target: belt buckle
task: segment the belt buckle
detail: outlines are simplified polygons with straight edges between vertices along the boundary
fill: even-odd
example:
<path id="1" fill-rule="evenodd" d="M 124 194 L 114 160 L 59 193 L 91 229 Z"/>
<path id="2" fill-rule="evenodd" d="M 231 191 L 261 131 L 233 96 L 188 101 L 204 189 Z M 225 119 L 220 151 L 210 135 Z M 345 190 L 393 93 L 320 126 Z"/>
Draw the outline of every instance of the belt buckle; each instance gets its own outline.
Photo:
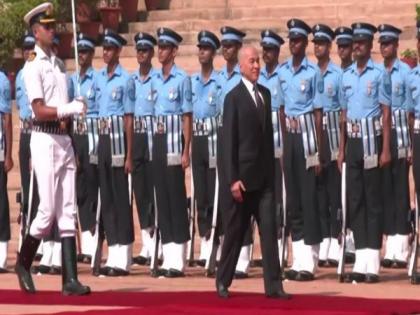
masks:
<path id="1" fill-rule="evenodd" d="M 86 127 L 85 122 L 83 118 L 78 118 L 77 121 L 77 130 L 78 134 L 84 134 L 86 131 Z"/>
<path id="2" fill-rule="evenodd" d="M 299 126 L 299 125 L 298 121 L 294 118 L 291 118 L 289 121 L 290 125 L 290 129 L 295 130 L 293 131 L 297 131 Z"/>
<path id="3" fill-rule="evenodd" d="M 156 131 L 157 134 L 165 134 L 166 130 L 165 132 L 165 123 L 163 122 L 157 122 Z"/>
<path id="4" fill-rule="evenodd" d="M 352 123 L 352 133 L 359 133 L 360 131 L 360 127 L 358 123 Z"/>
<path id="5" fill-rule="evenodd" d="M 30 121 L 25 119 L 23 122 L 23 129 L 26 130 L 30 129 Z"/>
<path id="6" fill-rule="evenodd" d="M 140 133 L 143 129 L 143 123 L 141 118 L 139 118 L 135 120 L 135 124 L 134 128 L 137 133 Z"/>
<path id="7" fill-rule="evenodd" d="M 61 133 L 63 133 L 67 132 L 68 128 L 68 124 L 67 126 L 68 121 L 66 120 L 60 120 L 59 123 L 59 129 Z"/>
<path id="8" fill-rule="evenodd" d="M 107 120 L 105 119 L 101 119 L 100 122 L 100 131 L 101 129 L 102 133 L 105 133 L 107 131 L 108 127 L 108 125 L 109 125 Z"/>

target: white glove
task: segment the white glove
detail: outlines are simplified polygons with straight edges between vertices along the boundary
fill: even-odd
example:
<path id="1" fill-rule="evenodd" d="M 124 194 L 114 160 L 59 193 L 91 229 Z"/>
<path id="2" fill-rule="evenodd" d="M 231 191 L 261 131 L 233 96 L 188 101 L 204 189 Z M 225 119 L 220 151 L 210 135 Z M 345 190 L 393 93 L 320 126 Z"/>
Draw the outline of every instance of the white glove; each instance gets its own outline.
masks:
<path id="1" fill-rule="evenodd" d="M 76 99 L 71 102 L 67 104 L 57 107 L 57 116 L 59 119 L 70 116 L 75 115 L 79 115 L 84 113 L 86 109 L 85 103 L 78 99 Z"/>

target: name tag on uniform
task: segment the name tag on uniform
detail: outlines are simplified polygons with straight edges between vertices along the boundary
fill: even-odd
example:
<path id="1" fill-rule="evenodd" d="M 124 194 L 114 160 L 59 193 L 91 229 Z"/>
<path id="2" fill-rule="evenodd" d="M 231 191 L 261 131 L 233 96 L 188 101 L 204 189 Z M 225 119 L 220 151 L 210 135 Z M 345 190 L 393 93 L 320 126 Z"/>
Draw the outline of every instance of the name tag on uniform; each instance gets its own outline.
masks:
<path id="1" fill-rule="evenodd" d="M 300 89 L 302 93 L 305 92 L 307 84 L 307 81 L 305 80 L 301 80 L 300 87 Z"/>

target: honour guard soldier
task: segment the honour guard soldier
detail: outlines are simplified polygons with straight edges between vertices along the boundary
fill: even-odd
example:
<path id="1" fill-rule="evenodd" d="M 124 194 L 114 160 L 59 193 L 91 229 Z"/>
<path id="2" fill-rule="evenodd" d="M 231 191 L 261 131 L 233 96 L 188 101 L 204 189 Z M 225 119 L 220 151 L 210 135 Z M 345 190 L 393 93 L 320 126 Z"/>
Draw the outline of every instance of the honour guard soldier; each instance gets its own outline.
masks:
<path id="1" fill-rule="evenodd" d="M 322 119 L 322 105 L 317 95 L 323 92 L 323 84 L 318 67 L 306 58 L 306 49 L 311 28 L 303 21 L 296 19 L 290 19 L 287 24 L 289 31 L 289 44 L 292 57 L 283 64 L 280 69 L 281 86 L 284 97 L 281 108 L 280 117 L 283 130 L 284 148 L 283 164 L 287 196 L 287 203 L 291 229 L 293 256 L 292 268 L 285 273 L 288 280 L 307 281 L 313 280 L 317 264 L 319 245 L 321 241 L 320 216 L 317 203 L 316 184 L 316 176 L 320 171 L 320 158 Z"/>
<path id="2" fill-rule="evenodd" d="M 263 51 L 263 58 L 265 66 L 261 71 L 258 81 L 258 83 L 270 90 L 271 96 L 271 104 L 272 112 L 271 114 L 273 127 L 274 147 L 274 153 L 275 159 L 274 168 L 275 172 L 274 177 L 275 188 L 276 214 L 277 224 L 280 225 L 282 219 L 281 212 L 284 211 L 282 203 L 282 170 L 280 160 L 282 153 L 282 143 L 279 111 L 283 98 L 280 82 L 280 78 L 279 74 L 280 66 L 278 61 L 281 47 L 284 43 L 283 38 L 272 30 L 266 29 L 261 32 L 261 44 Z M 281 243 L 280 239 L 278 241 L 280 250 L 282 244 L 287 244 L 287 242 Z M 277 233 L 280 238 L 281 233 Z"/>
<path id="3" fill-rule="evenodd" d="M 380 250 L 382 243 L 383 197 L 381 168 L 391 162 L 390 147 L 391 118 L 390 103 L 391 81 L 381 68 L 372 61 L 371 56 L 374 35 L 377 31 L 376 27 L 367 23 L 354 23 L 352 27 L 353 31 L 353 43 L 355 63 L 352 64 L 351 68 L 343 73 L 340 90 L 342 111 L 342 120 L 348 127 L 341 130 L 340 148 L 337 162 L 340 169 L 343 161 L 346 161 L 347 169 L 346 187 L 350 187 L 347 191 L 349 225 L 354 234 L 356 251 L 353 272 L 345 274 L 344 281 L 350 283 L 354 281 L 372 283 L 379 281 L 380 255 Z M 380 121 L 382 116 L 382 128 Z"/>
<path id="4" fill-rule="evenodd" d="M 134 113 L 133 163 L 133 187 L 141 229 L 142 247 L 139 255 L 133 258 L 133 263 L 144 265 L 150 261 L 155 249 L 155 245 L 152 236 L 155 233 L 153 176 L 152 171 L 152 141 L 153 135 L 152 130 L 155 99 L 157 95 L 153 91 L 151 82 L 153 77 L 157 72 L 152 66 L 151 62 L 154 55 L 154 47 L 157 43 L 155 38 L 151 34 L 140 32 L 134 38 L 137 54 L 137 60 L 139 64 L 139 69 L 130 76 L 128 95 L 129 101 L 133 103 Z"/>
<path id="5" fill-rule="evenodd" d="M 97 166 L 98 160 L 97 150 L 99 134 L 98 133 L 98 108 L 96 98 L 96 89 L 97 73 L 92 66 L 92 60 L 94 56 L 95 48 L 95 39 L 89 37 L 80 32 L 77 39 L 78 53 L 80 69 L 78 73 L 72 74 L 69 81 L 69 98 L 72 100 L 81 96 L 86 100 L 87 106 L 86 116 L 74 117 L 73 126 L 73 136 L 78 164 L 76 183 L 78 210 L 81 234 L 81 255 L 77 261 L 90 263 L 94 250 L 95 245 L 92 233 L 95 226 L 95 214 L 97 210 L 98 196 L 98 170 Z"/>
<path id="6" fill-rule="evenodd" d="M 341 68 L 343 71 L 348 69 L 351 65 L 353 63 L 352 56 L 353 51 L 352 47 L 353 39 L 353 32 L 351 28 L 342 26 L 337 28 L 334 33 L 337 45 L 338 55 L 341 61 Z"/>
<path id="7" fill-rule="evenodd" d="M 410 71 L 410 67 L 398 59 L 398 52 L 399 36 L 401 30 L 391 25 L 383 24 L 378 26 L 380 47 L 384 62 L 382 66 L 382 70 L 390 74 L 392 86 L 391 101 L 392 128 L 391 135 L 391 164 L 383 169 L 384 201 L 384 233 L 387 237 L 385 248 L 385 255 L 381 265 L 386 268 L 395 266 L 398 268 L 406 268 L 409 254 L 409 240 L 410 226 L 408 217 L 410 209 L 409 182 L 409 165 L 408 161 L 410 150 L 410 140 L 407 110 L 407 104 L 410 100 L 410 94 L 408 76 Z"/>
<path id="8" fill-rule="evenodd" d="M 352 56 L 353 52 L 353 31 L 350 27 L 340 26 L 335 31 L 335 36 L 337 47 L 339 57 L 341 61 L 341 69 L 346 72 L 349 69 L 353 62 Z M 349 263 L 354 263 L 355 257 L 355 253 L 354 240 L 353 233 L 349 230 L 347 230 L 346 238 L 345 251 L 345 261 Z"/>
<path id="9" fill-rule="evenodd" d="M 131 104 L 128 100 L 128 89 L 129 75 L 119 63 L 119 58 L 122 48 L 127 42 L 122 36 L 109 29 L 105 29 L 103 37 L 103 58 L 106 66 L 99 71 L 97 78 L 96 98 L 98 99 L 100 132 L 98 147 L 98 161 L 101 204 L 101 215 L 108 246 L 108 257 L 105 267 L 100 269 L 100 274 L 110 276 L 125 276 L 129 274 L 132 256 L 132 244 L 134 240 L 134 230 L 132 209 L 130 205 L 130 198 L 128 180 L 128 175 L 132 170 L 133 109 Z"/>
<path id="10" fill-rule="evenodd" d="M 30 272 L 30 267 L 41 239 L 48 235 L 55 219 L 57 223 L 62 245 L 63 279 L 62 291 L 64 295 L 84 295 L 90 293 L 90 288 L 81 284 L 77 277 L 76 248 L 76 225 L 75 180 L 76 166 L 72 142 L 69 136 L 70 124 L 70 119 L 72 115 L 82 114 L 85 110 L 85 105 L 80 99 L 68 103 L 68 93 L 66 73 L 64 65 L 51 51 L 52 44 L 55 31 L 55 20 L 52 14 L 53 5 L 48 2 L 36 7 L 24 16 L 24 20 L 31 27 L 36 40 L 35 53 L 27 62 L 23 75 L 28 98 L 33 110 L 33 127 L 30 146 L 31 150 L 32 166 L 37 178 L 40 201 L 37 213 L 31 225 L 29 233 L 25 238 L 15 268 L 21 289 L 30 293 L 34 293 L 35 289 Z"/>
<path id="11" fill-rule="evenodd" d="M 412 167 L 417 199 L 420 195 L 420 65 L 418 65 L 409 72 L 409 84 L 408 88 L 410 92 L 410 99 L 408 103 L 409 117 L 412 145 L 412 161 L 413 165 Z M 416 27 L 417 31 L 417 50 L 419 56 L 420 54 L 420 21 L 417 21 Z M 418 272 L 413 282 L 412 283 L 418 284 L 420 280 Z M 413 259 L 413 263 L 418 261 L 417 259 Z M 419 237 L 415 233 L 413 237 Z M 413 267 L 417 269 L 417 265 Z M 420 218 L 414 218 L 418 220 Z"/>
<path id="12" fill-rule="evenodd" d="M 341 208 L 341 177 L 336 162 L 339 148 L 340 130 L 340 120 L 339 87 L 342 70 L 330 60 L 330 54 L 332 43 L 334 39 L 334 32 L 328 25 L 318 24 L 312 28 L 314 48 L 314 53 L 318 61 L 318 66 L 323 79 L 322 93 L 320 93 L 320 103 L 323 107 L 323 138 L 321 150 L 324 159 L 322 172 L 318 179 L 318 200 L 321 222 L 321 231 L 323 240 L 320 245 L 318 266 L 324 266 L 328 265 L 334 267 L 338 266 L 340 251 L 340 246 L 338 242 L 338 238 L 341 228 L 339 216 Z"/>
<path id="13" fill-rule="evenodd" d="M 221 27 L 222 38 L 221 39 L 222 51 L 226 64 L 220 72 L 222 91 L 221 96 L 222 112 L 224 100 L 228 92 L 234 88 L 241 80 L 241 76 L 238 61 L 238 55 L 243 43 L 243 38 L 247 35 L 243 32 L 230 26 Z M 246 234 L 236 268 L 235 274 L 235 278 L 247 278 L 248 276 L 247 272 L 249 267 L 251 255 L 251 245 L 253 241 L 252 229 L 250 223 L 250 227 Z M 220 185 L 220 200 L 221 212 L 225 209 L 224 201 L 229 199 L 230 191 L 225 192 L 221 189 L 227 185 Z M 224 171 L 220 168 L 218 172 L 220 182 L 223 182 L 224 176 Z M 221 139 L 219 135 L 219 144 Z M 222 117 L 220 116 L 220 122 Z"/>
<path id="14" fill-rule="evenodd" d="M 8 195 L 7 190 L 7 174 L 13 168 L 12 151 L 12 132 L 13 134 L 11 103 L 11 90 L 10 83 L 4 72 L 0 72 L 0 273 L 7 273 L 7 260 L 8 242 L 11 238 L 10 221 L 10 212 Z"/>
<path id="15" fill-rule="evenodd" d="M 161 233 L 163 256 L 163 265 L 158 274 L 169 278 L 176 277 L 183 277 L 185 264 L 186 244 L 190 239 L 187 209 L 187 201 L 184 170 L 189 166 L 190 162 L 189 154 L 192 131 L 192 97 L 190 77 L 182 70 L 175 65 L 175 59 L 179 45 L 182 41 L 182 37 L 174 31 L 168 28 L 161 28 L 157 30 L 158 42 L 158 58 L 162 67 L 152 79 L 153 93 L 156 94 L 153 139 L 152 159 L 154 182 L 156 192 L 158 219 L 158 223 Z"/>
<path id="16" fill-rule="evenodd" d="M 216 168 L 217 132 L 217 119 L 221 109 L 220 99 L 222 87 L 219 81 L 220 77 L 213 67 L 213 61 L 217 51 L 220 47 L 220 42 L 215 34 L 206 30 L 204 30 L 198 33 L 198 57 L 201 67 L 201 72 L 194 74 L 191 79 L 192 85 L 193 125 L 192 154 L 192 164 L 194 183 L 195 196 L 197 201 L 198 215 L 198 226 L 201 242 L 199 263 L 204 266 L 206 261 L 210 255 L 211 245 L 209 240 L 211 230 L 215 184 Z"/>
<path id="17" fill-rule="evenodd" d="M 19 111 L 20 125 L 19 152 L 19 158 L 20 174 L 23 197 L 21 201 L 23 206 L 23 211 L 21 219 L 22 224 L 27 224 L 24 222 L 31 222 L 35 214 L 39 202 L 37 193 L 36 180 L 33 180 L 34 187 L 32 193 L 32 201 L 31 218 L 27 220 L 29 197 L 29 187 L 31 170 L 30 161 L 30 142 L 32 126 L 32 112 L 25 88 L 23 77 L 23 69 L 21 69 L 16 76 L 15 90 L 16 100 L 16 106 Z M 23 56 L 25 63 L 31 56 L 35 46 L 35 39 L 30 31 L 26 31 L 24 37 L 22 45 Z"/>

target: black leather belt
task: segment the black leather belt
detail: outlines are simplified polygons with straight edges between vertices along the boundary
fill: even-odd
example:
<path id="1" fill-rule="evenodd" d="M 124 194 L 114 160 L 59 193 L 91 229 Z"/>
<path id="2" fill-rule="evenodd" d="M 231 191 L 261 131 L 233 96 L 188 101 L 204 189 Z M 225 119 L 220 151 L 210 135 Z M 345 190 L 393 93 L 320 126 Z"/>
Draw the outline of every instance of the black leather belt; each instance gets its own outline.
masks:
<path id="1" fill-rule="evenodd" d="M 69 134 L 70 129 L 69 126 L 69 121 L 67 120 L 59 120 L 42 122 L 34 120 L 33 123 L 33 131 L 46 133 L 51 134 L 64 135 Z"/>

